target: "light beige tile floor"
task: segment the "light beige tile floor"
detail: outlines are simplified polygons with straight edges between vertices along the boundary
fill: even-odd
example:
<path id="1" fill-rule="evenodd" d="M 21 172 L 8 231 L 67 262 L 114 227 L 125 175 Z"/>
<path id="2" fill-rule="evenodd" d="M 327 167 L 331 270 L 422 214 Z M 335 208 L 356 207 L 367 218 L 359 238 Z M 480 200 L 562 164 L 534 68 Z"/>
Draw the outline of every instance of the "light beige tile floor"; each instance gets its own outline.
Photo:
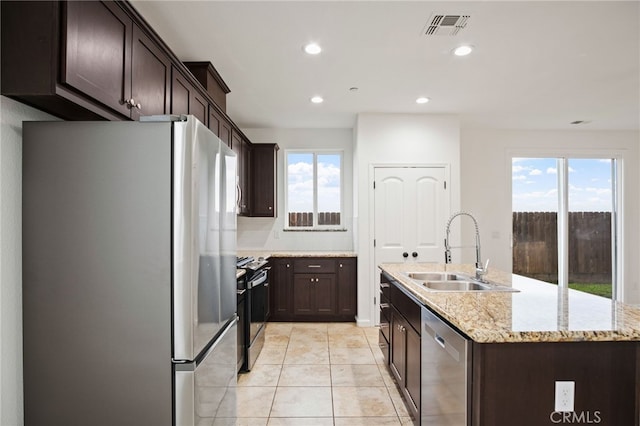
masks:
<path id="1" fill-rule="evenodd" d="M 357 327 L 354 323 L 268 323 L 265 332 L 265 345 L 252 371 L 238 376 L 237 400 L 238 418 L 237 425 L 286 426 L 306 426 L 413 425 L 394 380 L 384 363 L 384 359 L 378 345 L 378 329 Z"/>

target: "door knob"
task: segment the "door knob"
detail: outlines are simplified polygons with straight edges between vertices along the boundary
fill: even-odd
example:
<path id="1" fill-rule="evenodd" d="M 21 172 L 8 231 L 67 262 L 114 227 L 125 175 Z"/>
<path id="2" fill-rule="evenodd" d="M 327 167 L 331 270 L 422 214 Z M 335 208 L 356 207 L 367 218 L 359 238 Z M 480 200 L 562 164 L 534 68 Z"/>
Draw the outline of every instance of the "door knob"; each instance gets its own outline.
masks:
<path id="1" fill-rule="evenodd" d="M 414 251 L 412 254 L 412 257 L 416 258 L 417 256 L 418 258 L 418 253 Z"/>
<path id="2" fill-rule="evenodd" d="M 401 255 L 405 258 L 409 257 L 408 256 L 408 253 L 406 252 L 405 252 Z"/>

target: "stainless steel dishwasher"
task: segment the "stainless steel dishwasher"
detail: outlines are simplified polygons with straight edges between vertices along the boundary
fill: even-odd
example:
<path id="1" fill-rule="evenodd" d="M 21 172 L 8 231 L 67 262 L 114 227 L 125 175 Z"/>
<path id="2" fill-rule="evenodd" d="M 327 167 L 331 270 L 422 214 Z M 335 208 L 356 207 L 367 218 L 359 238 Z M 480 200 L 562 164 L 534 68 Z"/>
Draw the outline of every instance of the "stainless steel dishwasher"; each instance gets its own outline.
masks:
<path id="1" fill-rule="evenodd" d="M 460 334 L 424 306 L 422 310 L 421 363 L 421 426 L 463 426 L 469 424 L 468 411 L 470 375 L 471 350 L 468 339 Z"/>

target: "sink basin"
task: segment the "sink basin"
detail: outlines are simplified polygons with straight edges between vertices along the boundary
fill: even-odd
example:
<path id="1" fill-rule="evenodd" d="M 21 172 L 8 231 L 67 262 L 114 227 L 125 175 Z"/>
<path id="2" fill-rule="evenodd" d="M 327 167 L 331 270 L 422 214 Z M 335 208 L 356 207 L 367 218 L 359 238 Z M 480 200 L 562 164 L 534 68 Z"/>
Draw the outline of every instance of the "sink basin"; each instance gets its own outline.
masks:
<path id="1" fill-rule="evenodd" d="M 454 272 L 405 272 L 404 275 L 420 284 L 430 291 L 439 292 L 474 292 L 478 291 L 485 292 L 518 292 L 519 290 L 510 287 L 478 281 L 467 275 Z"/>
<path id="2" fill-rule="evenodd" d="M 406 275 L 410 278 L 415 280 L 424 281 L 448 281 L 465 280 L 469 280 L 469 277 L 457 273 L 439 272 L 407 272 Z"/>
<path id="3" fill-rule="evenodd" d="M 491 290 L 494 288 L 490 285 L 484 284 L 476 282 L 469 281 L 451 280 L 445 281 L 427 281 L 422 284 L 429 289 L 440 291 L 484 291 Z"/>

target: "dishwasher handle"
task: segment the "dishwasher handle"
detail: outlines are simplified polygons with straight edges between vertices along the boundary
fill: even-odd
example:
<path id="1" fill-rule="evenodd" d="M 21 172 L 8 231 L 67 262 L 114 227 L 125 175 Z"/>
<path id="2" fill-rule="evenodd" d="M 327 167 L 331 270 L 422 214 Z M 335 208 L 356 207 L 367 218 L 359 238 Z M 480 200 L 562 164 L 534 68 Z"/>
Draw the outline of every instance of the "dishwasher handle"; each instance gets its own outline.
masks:
<path id="1" fill-rule="evenodd" d="M 445 348 L 445 339 L 441 336 L 436 333 L 435 332 L 434 340 L 443 348 Z"/>

